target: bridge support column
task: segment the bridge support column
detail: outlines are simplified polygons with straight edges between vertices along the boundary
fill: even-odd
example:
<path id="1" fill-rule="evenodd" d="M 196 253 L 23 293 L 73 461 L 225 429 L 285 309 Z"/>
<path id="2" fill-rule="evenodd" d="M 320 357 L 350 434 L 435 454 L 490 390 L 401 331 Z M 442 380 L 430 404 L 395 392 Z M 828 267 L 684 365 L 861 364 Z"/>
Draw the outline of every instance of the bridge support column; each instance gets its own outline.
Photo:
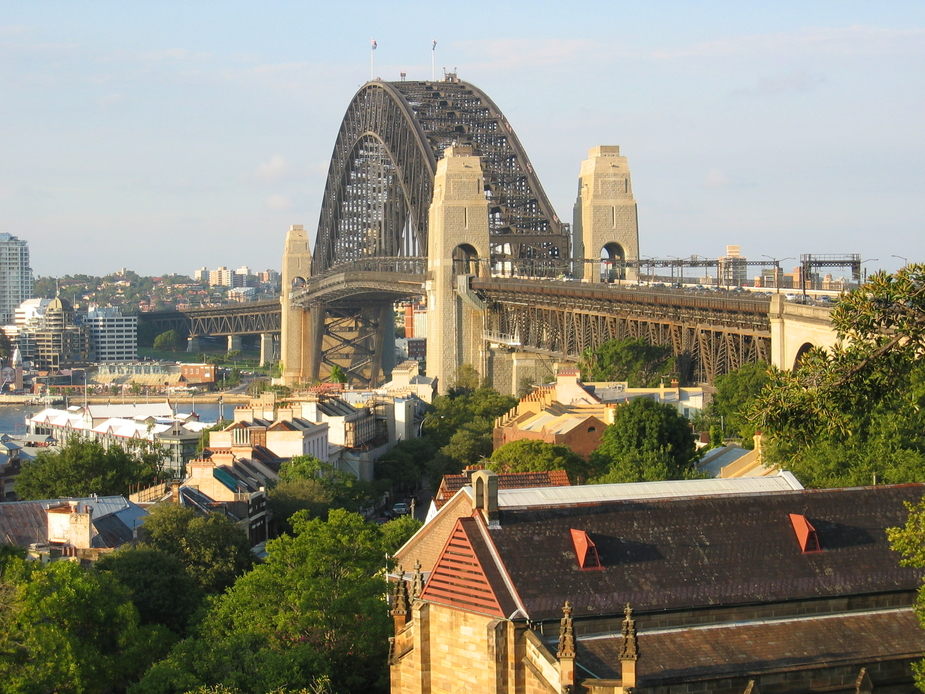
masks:
<path id="1" fill-rule="evenodd" d="M 468 291 L 468 275 L 478 275 L 480 258 L 487 273 L 489 253 L 488 205 L 484 193 L 484 182 L 480 160 L 469 147 L 454 146 L 445 150 L 444 157 L 438 163 L 434 183 L 434 192 L 429 214 L 428 243 L 428 267 L 431 277 L 427 284 L 428 309 L 427 330 L 427 374 L 438 379 L 438 391 L 446 394 L 460 366 L 468 363 L 485 376 L 485 362 L 483 334 L 484 313 L 477 298 Z"/>
<path id="2" fill-rule="evenodd" d="M 236 351 L 241 351 L 243 347 L 243 339 L 241 335 L 227 335 L 227 352 Z"/>
<path id="3" fill-rule="evenodd" d="M 189 353 L 198 353 L 202 351 L 202 344 L 199 336 L 192 335 L 187 338 L 187 346 L 186 351 Z"/>
<path id="4" fill-rule="evenodd" d="M 260 333 L 260 357 L 259 366 L 265 366 L 278 360 L 278 342 L 275 335 L 271 333 Z"/>
<path id="5" fill-rule="evenodd" d="M 281 324 L 280 357 L 283 364 L 283 382 L 290 386 L 316 378 L 318 366 L 317 362 L 320 345 L 315 346 L 309 329 L 313 319 L 312 315 L 300 307 L 291 305 L 290 296 L 293 287 L 302 285 L 311 274 L 311 254 L 309 250 L 307 236 L 302 225 L 292 225 L 287 232 L 281 266 Z M 314 351 L 316 364 L 309 364 L 309 358 Z M 317 310 L 310 312 L 317 314 Z"/>
<path id="6" fill-rule="evenodd" d="M 586 262 L 582 268 L 574 268 L 573 272 L 587 282 L 601 282 L 603 269 L 607 274 L 602 281 L 636 280 L 639 269 L 622 267 L 621 260 L 639 260 L 637 208 L 632 192 L 630 175 L 626 157 L 620 156 L 619 146 L 599 146 L 590 149 L 588 157 L 581 165 L 579 180 L 579 194 L 574 208 L 573 231 L 573 255 L 577 258 L 610 260 L 613 265 L 604 265 L 594 262 Z"/>

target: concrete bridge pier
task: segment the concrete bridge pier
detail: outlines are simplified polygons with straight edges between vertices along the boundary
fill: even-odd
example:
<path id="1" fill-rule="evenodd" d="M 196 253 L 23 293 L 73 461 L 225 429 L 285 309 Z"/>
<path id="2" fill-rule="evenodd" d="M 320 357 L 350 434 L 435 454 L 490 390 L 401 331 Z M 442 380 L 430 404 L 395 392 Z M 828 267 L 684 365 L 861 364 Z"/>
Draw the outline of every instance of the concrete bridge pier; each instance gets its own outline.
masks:
<path id="1" fill-rule="evenodd" d="M 485 343 L 483 339 L 485 312 L 478 299 L 469 289 L 468 277 L 479 274 L 481 267 L 488 272 L 489 245 L 488 208 L 480 159 L 468 147 L 456 146 L 445 149 L 444 157 L 437 164 L 432 203 L 429 211 L 428 268 L 431 277 L 426 284 L 428 303 L 427 340 L 427 375 L 438 379 L 439 393 L 447 393 L 460 366 L 467 364 L 477 369 L 483 377 L 486 373 Z"/>
<path id="2" fill-rule="evenodd" d="M 236 351 L 241 351 L 243 347 L 243 337 L 240 335 L 227 335 L 227 352 Z"/>
<path id="3" fill-rule="evenodd" d="M 310 349 L 306 341 L 309 337 L 310 327 L 313 315 L 316 319 L 319 312 L 317 306 L 310 313 L 291 305 L 290 296 L 292 289 L 303 284 L 311 275 L 311 255 L 308 245 L 308 237 L 302 225 L 291 225 L 286 235 L 281 268 L 281 322 L 280 359 L 283 364 L 283 379 L 285 384 L 291 386 L 301 382 L 307 382 L 317 377 L 318 363 L 310 363 L 312 353 L 316 362 L 319 345 L 312 341 Z"/>
<path id="4" fill-rule="evenodd" d="M 619 146 L 598 146 L 589 150 L 588 158 L 580 164 L 579 193 L 574 209 L 573 230 L 573 253 L 576 258 L 594 259 L 601 258 L 602 262 L 585 263 L 582 268 L 573 268 L 574 275 L 588 282 L 602 282 L 602 266 L 608 269 L 603 281 L 638 280 L 638 269 L 621 266 L 622 261 L 639 259 L 639 248 L 636 201 L 633 196 L 629 169 L 626 157 L 620 155 Z"/>
<path id="5" fill-rule="evenodd" d="M 259 366 L 265 366 L 279 360 L 279 343 L 277 337 L 271 333 L 260 333 L 260 357 Z"/>
<path id="6" fill-rule="evenodd" d="M 191 335 L 187 338 L 187 342 L 186 353 L 198 353 L 202 352 L 202 344 L 199 336 Z"/>

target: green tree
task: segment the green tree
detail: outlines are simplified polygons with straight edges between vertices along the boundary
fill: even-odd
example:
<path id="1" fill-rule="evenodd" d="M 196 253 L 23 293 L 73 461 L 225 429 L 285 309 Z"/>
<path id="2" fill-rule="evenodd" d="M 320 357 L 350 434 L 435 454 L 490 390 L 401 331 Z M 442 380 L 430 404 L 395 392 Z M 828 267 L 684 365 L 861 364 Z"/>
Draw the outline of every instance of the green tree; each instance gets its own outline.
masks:
<path id="1" fill-rule="evenodd" d="M 450 388 L 452 392 L 459 394 L 473 392 L 479 389 L 482 380 L 480 375 L 476 369 L 470 364 L 462 364 L 457 370 Z"/>
<path id="2" fill-rule="evenodd" d="M 582 379 L 586 381 L 626 381 L 629 387 L 657 387 L 666 378 L 677 372 L 677 367 L 669 347 L 652 345 L 642 339 L 631 338 L 622 340 L 610 340 L 592 349 L 586 349 L 582 354 L 579 364 Z"/>
<path id="3" fill-rule="evenodd" d="M 409 539 L 422 527 L 423 523 L 409 514 L 398 517 L 383 524 L 380 528 L 384 551 L 390 555 L 394 554 Z"/>
<path id="4" fill-rule="evenodd" d="M 500 473 L 509 472 L 526 472 L 560 470 L 565 470 L 570 480 L 577 484 L 585 482 L 588 478 L 601 473 L 592 464 L 566 446 L 547 443 L 543 441 L 522 439 L 505 444 L 492 453 L 487 468 Z"/>
<path id="5" fill-rule="evenodd" d="M 616 409 L 614 423 L 605 429 L 600 447 L 590 456 L 592 464 L 605 471 L 597 482 L 632 482 L 683 479 L 697 476 L 695 462 L 697 458 L 693 435 L 689 423 L 673 406 L 645 398 L 637 398 Z"/>
<path id="6" fill-rule="evenodd" d="M 122 690 L 142 673 L 151 662 L 163 656 L 170 643 L 169 634 L 161 627 L 142 627 L 136 610 L 125 588 L 109 574 L 88 570 L 75 563 L 55 562 L 43 567 L 16 559 L 0 577 L 0 592 L 4 600 L 1 621 L 5 622 L 0 638 L 0 678 L 5 692 L 33 692 L 102 693 Z"/>
<path id="7" fill-rule="evenodd" d="M 142 450 L 132 453 L 118 446 L 105 447 L 99 442 L 80 439 L 75 437 L 68 441 L 57 451 L 44 451 L 38 454 L 35 459 L 23 463 L 16 485 L 17 494 L 23 499 L 45 499 L 71 496 L 106 495 L 127 494 L 131 487 L 153 483 L 162 473 L 158 454 L 151 455 Z"/>
<path id="8" fill-rule="evenodd" d="M 338 365 L 334 365 L 331 370 L 329 377 L 329 381 L 333 383 L 347 383 L 348 379 L 342 368 Z"/>
<path id="9" fill-rule="evenodd" d="M 750 449 L 753 445 L 753 438 L 755 434 L 755 425 L 747 416 L 751 404 L 769 381 L 768 365 L 763 363 L 745 364 L 738 369 L 717 378 L 715 384 L 716 390 L 708 414 L 712 422 L 720 424 L 724 437 L 727 432 L 740 439 L 743 446 Z"/>
<path id="10" fill-rule="evenodd" d="M 230 590 L 216 599 L 194 637 L 179 644 L 168 658 L 152 667 L 135 692 L 184 692 L 199 686 L 223 685 L 248 693 L 267 692 L 282 687 L 310 687 L 326 676 L 336 692 L 384 690 L 384 665 L 390 626 L 383 592 L 381 535 L 377 527 L 364 521 L 359 515 L 333 509 L 326 522 L 299 514 L 293 519 L 294 533 L 267 542 L 268 559 L 240 578 Z"/>
<path id="11" fill-rule="evenodd" d="M 161 624 L 180 636 L 185 634 L 191 619 L 204 597 L 200 588 L 187 572 L 185 566 L 176 556 L 141 544 L 133 547 L 127 546 L 111 554 L 105 555 L 96 563 L 96 570 L 110 574 L 129 590 L 131 599 L 138 611 L 142 624 Z"/>
<path id="12" fill-rule="evenodd" d="M 920 481 L 925 470 L 925 367 L 920 359 L 925 343 L 925 265 L 909 265 L 893 275 L 885 273 L 874 274 L 864 285 L 841 298 L 831 314 L 832 323 L 843 342 L 831 350 L 812 349 L 804 355 L 798 368 L 792 371 L 771 370 L 769 384 L 754 401 L 748 414 L 757 427 L 767 435 L 767 458 L 793 471 L 806 486 L 842 486 L 876 481 L 893 482 Z"/>
<path id="13" fill-rule="evenodd" d="M 437 450 L 428 438 L 419 437 L 401 441 L 375 463 L 376 479 L 388 480 L 396 489 L 405 491 L 414 489 L 420 484 L 427 462 L 432 459 Z"/>
<path id="14" fill-rule="evenodd" d="M 925 568 L 925 497 L 916 504 L 906 504 L 909 514 L 904 526 L 887 529 L 887 535 L 892 547 L 901 556 L 900 565 L 907 566 Z M 925 579 L 918 591 L 915 603 L 915 610 L 922 628 L 925 628 Z M 913 664 L 916 686 L 925 693 L 925 658 Z"/>
<path id="15" fill-rule="evenodd" d="M 181 337 L 175 329 L 170 329 L 159 334 L 154 338 L 153 345 L 153 349 L 161 351 L 169 351 L 174 352 L 179 350 L 181 342 Z"/>
<path id="16" fill-rule="evenodd" d="M 246 534 L 226 517 L 214 512 L 204 517 L 188 508 L 170 504 L 153 506 L 141 529 L 140 535 L 145 543 L 155 549 L 176 557 L 199 587 L 207 593 L 219 593 L 233 584 L 236 578 L 250 569 L 253 564 L 253 558 Z"/>

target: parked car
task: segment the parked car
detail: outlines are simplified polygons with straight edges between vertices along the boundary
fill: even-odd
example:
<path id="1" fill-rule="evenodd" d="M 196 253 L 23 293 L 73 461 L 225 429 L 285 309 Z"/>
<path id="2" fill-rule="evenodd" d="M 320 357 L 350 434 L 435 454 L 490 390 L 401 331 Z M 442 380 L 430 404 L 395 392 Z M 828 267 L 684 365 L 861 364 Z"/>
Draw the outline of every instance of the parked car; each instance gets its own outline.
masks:
<path id="1" fill-rule="evenodd" d="M 407 502 L 397 502 L 392 505 L 391 511 L 391 516 L 394 518 L 404 515 L 410 514 L 410 508 Z"/>

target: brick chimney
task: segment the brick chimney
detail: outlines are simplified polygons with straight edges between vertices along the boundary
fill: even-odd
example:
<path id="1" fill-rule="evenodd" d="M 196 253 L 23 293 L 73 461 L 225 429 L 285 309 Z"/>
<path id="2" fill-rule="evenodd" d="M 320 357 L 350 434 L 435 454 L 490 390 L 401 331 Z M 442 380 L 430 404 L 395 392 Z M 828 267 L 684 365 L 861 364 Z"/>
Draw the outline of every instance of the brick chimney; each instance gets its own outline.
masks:
<path id="1" fill-rule="evenodd" d="M 498 496 L 498 478 L 495 472 L 487 470 L 477 470 L 472 475 L 471 480 L 475 496 L 475 506 L 481 513 L 489 525 L 496 525 L 499 521 Z"/>

